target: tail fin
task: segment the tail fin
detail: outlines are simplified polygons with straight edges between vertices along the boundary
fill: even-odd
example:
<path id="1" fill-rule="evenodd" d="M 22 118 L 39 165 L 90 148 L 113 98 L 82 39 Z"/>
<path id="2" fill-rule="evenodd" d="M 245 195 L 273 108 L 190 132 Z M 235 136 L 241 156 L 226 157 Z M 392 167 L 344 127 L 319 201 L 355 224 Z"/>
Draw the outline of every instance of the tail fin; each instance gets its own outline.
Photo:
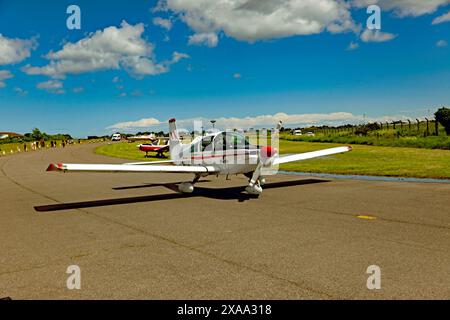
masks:
<path id="1" fill-rule="evenodd" d="M 173 118 L 169 120 L 169 141 L 170 155 L 172 160 L 177 160 L 179 157 L 180 150 L 181 148 L 181 144 L 176 126 L 176 120 Z"/>

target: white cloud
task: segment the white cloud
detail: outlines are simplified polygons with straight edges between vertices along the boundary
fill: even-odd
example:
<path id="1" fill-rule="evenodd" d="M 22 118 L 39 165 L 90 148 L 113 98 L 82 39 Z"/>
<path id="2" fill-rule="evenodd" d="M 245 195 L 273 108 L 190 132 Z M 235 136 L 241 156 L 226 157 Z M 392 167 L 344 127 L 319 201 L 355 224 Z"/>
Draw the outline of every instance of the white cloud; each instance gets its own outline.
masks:
<path id="1" fill-rule="evenodd" d="M 0 65 L 16 64 L 31 56 L 31 51 L 37 47 L 37 42 L 34 38 L 26 40 L 20 39 L 11 39 L 7 38 L 0 34 Z"/>
<path id="2" fill-rule="evenodd" d="M 378 30 L 373 30 L 365 29 L 361 35 L 361 40 L 365 42 L 382 42 L 389 41 L 397 37 L 395 34 L 382 32 Z"/>
<path id="3" fill-rule="evenodd" d="M 242 78 L 242 75 L 239 73 L 234 73 L 233 76 L 233 78 L 238 79 Z"/>
<path id="4" fill-rule="evenodd" d="M 367 7 L 368 5 L 375 4 L 379 5 L 382 9 L 386 10 L 390 10 L 394 11 L 397 15 L 401 17 L 408 16 L 414 16 L 414 17 L 435 12 L 439 7 L 450 3 L 450 0 L 353 0 L 353 5 L 360 7 Z"/>
<path id="5" fill-rule="evenodd" d="M 12 90 L 18 94 L 22 96 L 24 96 L 28 95 L 28 91 L 25 90 L 19 87 L 16 87 Z"/>
<path id="6" fill-rule="evenodd" d="M 439 40 L 436 44 L 437 47 L 446 47 L 448 45 L 447 41 L 443 40 Z"/>
<path id="7" fill-rule="evenodd" d="M 190 44 L 205 44 L 214 47 L 217 43 L 217 34 L 223 32 L 227 35 L 236 39 L 251 42 L 262 40 L 280 38 L 298 35 L 305 35 L 316 34 L 326 31 L 334 33 L 343 32 L 357 29 L 349 11 L 350 6 L 347 2 L 339 0 L 159 0 L 158 8 L 168 9 L 177 14 L 196 33 L 188 39 Z"/>
<path id="8" fill-rule="evenodd" d="M 263 127 L 272 128 L 281 120 L 284 126 L 289 126 L 293 127 L 298 126 L 325 125 L 339 125 L 351 123 L 355 124 L 364 121 L 375 121 L 382 122 L 396 120 L 407 120 L 404 116 L 366 117 L 362 115 L 357 115 L 347 112 L 337 112 L 333 113 L 305 114 L 294 114 L 278 113 L 270 115 L 262 115 L 251 117 L 237 118 L 239 117 L 224 117 L 216 118 L 216 127 L 224 129 L 243 128 L 241 129 L 255 128 L 259 128 Z M 122 130 L 126 131 L 138 128 L 157 127 L 160 129 L 167 129 L 167 121 L 163 121 L 153 118 L 145 118 L 136 121 L 120 122 L 105 128 L 109 130 Z M 188 127 L 192 126 L 194 121 L 201 121 L 209 126 L 210 119 L 201 118 L 181 119 L 177 119 L 177 123 L 182 127 Z"/>
<path id="9" fill-rule="evenodd" d="M 193 35 L 189 36 L 188 44 L 191 45 L 205 45 L 209 47 L 213 47 L 217 46 L 218 42 L 218 37 L 216 33 L 212 32 L 209 32 L 205 33 L 197 33 Z"/>
<path id="10" fill-rule="evenodd" d="M 76 87 L 72 89 L 72 92 L 75 93 L 80 93 L 84 91 L 84 87 Z"/>
<path id="11" fill-rule="evenodd" d="M 148 127 L 158 125 L 162 123 L 158 120 L 154 118 L 146 118 L 137 121 L 121 122 L 107 127 L 106 129 L 122 129 L 137 128 Z"/>
<path id="12" fill-rule="evenodd" d="M 39 89 L 43 89 L 47 90 L 54 89 L 59 89 L 63 87 L 63 85 L 61 81 L 55 80 L 51 80 L 39 83 L 38 83 L 36 87 Z"/>
<path id="13" fill-rule="evenodd" d="M 6 86 L 5 81 L 6 80 L 14 77 L 14 75 L 8 70 L 0 70 L 0 88 L 4 88 Z"/>
<path id="14" fill-rule="evenodd" d="M 352 42 L 354 41 L 350 42 L 349 46 L 348 44 L 347 50 L 357 50 L 355 49 L 359 48 L 359 44 L 356 42 Z"/>
<path id="15" fill-rule="evenodd" d="M 167 30 L 171 30 L 172 26 L 172 23 L 170 19 L 164 19 L 160 17 L 155 17 L 153 20 L 153 24 L 161 27 Z"/>
<path id="16" fill-rule="evenodd" d="M 173 64 L 178 62 L 182 59 L 185 59 L 189 58 L 189 55 L 182 53 L 177 52 L 175 51 L 172 56 L 172 60 L 166 63 L 171 64 Z"/>
<path id="17" fill-rule="evenodd" d="M 435 18 L 432 22 L 433 25 L 440 24 L 440 23 L 449 22 L 450 20 L 450 11 L 442 15 Z"/>
<path id="18" fill-rule="evenodd" d="M 45 75 L 57 79 L 62 79 L 68 74 L 77 74 L 96 71 L 124 69 L 130 74 L 137 77 L 141 77 L 147 75 L 155 75 L 168 72 L 170 63 L 156 63 L 153 51 L 153 45 L 142 38 L 144 27 L 143 23 L 131 25 L 123 21 L 120 27 L 111 26 L 91 34 L 75 43 L 66 43 L 61 50 L 55 52 L 51 51 L 46 55 L 46 59 L 51 60 L 47 65 L 40 67 L 28 65 L 21 69 L 29 75 Z"/>
<path id="19" fill-rule="evenodd" d="M 55 94 L 65 94 L 65 90 L 63 88 L 63 84 L 61 81 L 57 80 L 50 80 L 48 81 L 42 82 L 37 84 L 37 86 L 36 86 L 38 89 L 45 90 L 50 93 Z"/>

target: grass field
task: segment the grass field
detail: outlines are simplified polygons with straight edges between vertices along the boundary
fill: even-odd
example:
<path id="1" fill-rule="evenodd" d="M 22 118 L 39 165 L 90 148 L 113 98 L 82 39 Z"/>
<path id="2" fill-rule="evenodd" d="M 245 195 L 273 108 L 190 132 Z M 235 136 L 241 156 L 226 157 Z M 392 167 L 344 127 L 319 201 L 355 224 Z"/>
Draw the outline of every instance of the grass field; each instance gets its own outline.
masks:
<path id="1" fill-rule="evenodd" d="M 402 128 L 398 124 L 395 130 L 392 125 L 387 130 L 386 125 L 383 129 L 369 130 L 365 135 L 356 132 L 364 127 L 337 128 L 319 129 L 305 129 L 304 132 L 312 131 L 316 136 L 308 136 L 306 135 L 296 136 L 285 132 L 281 133 L 281 138 L 287 140 L 295 141 L 312 142 L 337 143 L 342 144 L 355 144 L 376 146 L 395 147 L 403 147 L 433 149 L 439 149 L 450 150 L 450 136 L 447 135 L 443 126 L 439 125 L 438 130 L 439 135 L 435 136 L 436 130 L 434 123 L 430 123 L 427 130 L 426 123 L 421 122 L 418 129 L 415 124 L 410 127 L 405 123 Z"/>
<path id="2" fill-rule="evenodd" d="M 32 151 L 31 148 L 31 143 L 29 142 L 25 143 L 23 142 L 17 142 L 13 143 L 1 143 L 0 146 L 0 156 L 5 156 L 13 154 L 20 152 L 18 151 L 23 152 L 24 150 L 24 144 L 28 145 L 27 146 L 28 151 Z M 46 140 L 46 146 L 50 148 L 50 142 Z M 60 145 L 62 141 L 57 141 L 58 145 Z"/>
<path id="3" fill-rule="evenodd" d="M 450 179 L 450 151 L 446 150 L 417 149 L 413 148 L 385 147 L 358 145 L 353 145 L 353 151 L 348 153 L 316 159 L 281 165 L 280 170 L 303 172 L 385 176 L 429 178 Z M 96 149 L 96 153 L 108 156 L 140 161 L 153 161 L 162 159 L 157 157 L 144 158 L 144 153 L 138 150 L 137 143 L 120 142 L 101 146 Z M 340 146 L 342 144 L 318 143 L 280 140 L 281 154 L 299 153 Z"/>

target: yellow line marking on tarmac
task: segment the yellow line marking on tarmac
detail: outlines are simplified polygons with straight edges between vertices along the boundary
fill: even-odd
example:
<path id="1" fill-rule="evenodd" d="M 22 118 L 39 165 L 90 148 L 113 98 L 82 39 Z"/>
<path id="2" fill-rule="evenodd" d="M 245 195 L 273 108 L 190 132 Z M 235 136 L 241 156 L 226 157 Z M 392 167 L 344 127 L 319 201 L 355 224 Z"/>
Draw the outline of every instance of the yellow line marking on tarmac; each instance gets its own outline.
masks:
<path id="1" fill-rule="evenodd" d="M 375 220 L 378 218 L 374 216 L 363 215 L 359 215 L 356 217 L 360 219 L 371 220 Z"/>

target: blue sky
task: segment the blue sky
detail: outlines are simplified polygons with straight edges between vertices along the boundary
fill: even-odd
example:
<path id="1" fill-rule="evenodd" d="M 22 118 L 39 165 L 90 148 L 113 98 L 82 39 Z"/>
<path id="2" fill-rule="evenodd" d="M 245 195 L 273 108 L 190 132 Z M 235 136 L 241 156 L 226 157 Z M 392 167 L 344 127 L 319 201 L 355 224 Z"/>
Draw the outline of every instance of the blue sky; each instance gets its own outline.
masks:
<path id="1" fill-rule="evenodd" d="M 418 0 L 398 1 L 356 0 L 352 1 L 324 0 L 327 6 L 315 7 L 314 1 L 280 0 L 256 2 L 252 0 L 232 0 L 232 8 L 221 6 L 224 0 L 209 0 L 208 5 L 201 5 L 202 0 L 163 0 L 158 7 L 157 1 L 39 1 L 0 1 L 0 131 L 29 132 L 35 126 L 49 133 L 68 132 L 75 136 L 110 133 L 117 130 L 134 132 L 166 128 L 164 122 L 171 117 L 184 120 L 186 127 L 191 119 L 219 119 L 219 126 L 266 126 L 277 118 L 287 121 L 287 126 L 328 123 L 360 122 L 364 119 L 384 120 L 405 117 L 424 117 L 439 106 L 450 105 L 450 6 L 448 0 L 437 0 L 430 5 Z M 382 29 L 375 35 L 365 37 L 367 4 L 376 2 L 382 9 Z M 69 30 L 66 26 L 66 9 L 71 3 L 81 7 L 81 30 Z M 165 27 L 157 24 L 156 16 L 164 20 Z"/>

